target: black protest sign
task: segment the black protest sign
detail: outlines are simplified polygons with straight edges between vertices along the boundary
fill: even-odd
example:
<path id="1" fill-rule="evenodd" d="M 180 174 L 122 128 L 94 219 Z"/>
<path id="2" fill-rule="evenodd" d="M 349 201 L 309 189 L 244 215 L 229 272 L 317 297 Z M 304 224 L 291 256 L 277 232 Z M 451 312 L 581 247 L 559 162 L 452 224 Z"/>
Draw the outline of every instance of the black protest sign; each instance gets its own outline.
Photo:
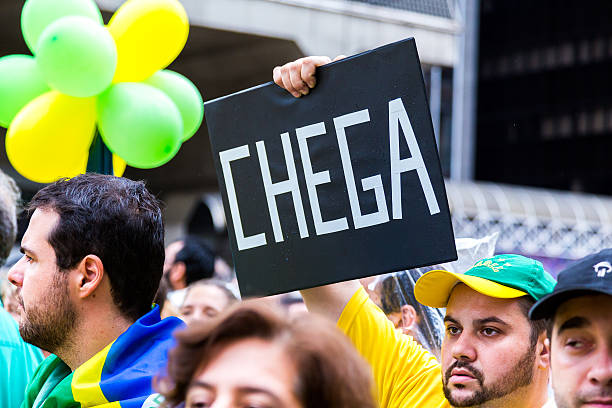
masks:
<path id="1" fill-rule="evenodd" d="M 242 296 L 269 295 L 346 280 L 453 260 L 457 258 L 449 211 L 417 51 L 412 38 L 317 68 L 317 85 L 308 96 L 296 99 L 273 82 L 205 103 L 205 111 L 221 193 L 223 198 L 234 262 Z"/>

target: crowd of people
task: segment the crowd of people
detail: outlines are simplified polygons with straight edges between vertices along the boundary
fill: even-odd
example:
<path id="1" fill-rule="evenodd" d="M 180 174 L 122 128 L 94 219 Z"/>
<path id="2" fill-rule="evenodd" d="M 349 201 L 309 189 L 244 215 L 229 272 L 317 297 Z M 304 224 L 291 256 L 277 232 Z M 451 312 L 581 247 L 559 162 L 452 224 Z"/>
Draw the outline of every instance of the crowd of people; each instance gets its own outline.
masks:
<path id="1" fill-rule="evenodd" d="M 462 274 L 434 269 L 417 279 L 410 301 L 435 308 L 444 308 L 444 335 L 439 359 L 418 342 L 412 331 L 419 323 L 414 308 L 391 298 L 381 298 L 381 311 L 357 280 L 302 290 L 301 295 L 308 311 L 286 312 L 300 302 L 294 294 L 270 301 L 240 301 L 231 278 L 217 271 L 215 254 L 195 237 L 187 237 L 164 248 L 164 229 L 159 202 L 140 182 L 111 176 L 88 174 L 60 180 L 40 190 L 25 208 L 31 220 L 19 245 L 24 256 L 8 271 L 8 280 L 16 289 L 16 320 L 0 309 L 0 406 L 34 408 L 115 406 L 128 407 L 259 407 L 263 408 L 476 407 L 556 407 L 612 406 L 612 249 L 606 249 L 578 261 L 553 278 L 537 260 L 505 253 L 480 260 Z M 330 61 L 324 57 L 308 57 L 275 69 L 274 80 L 296 96 L 306 95 L 315 84 L 315 67 Z M 4 261 L 15 241 L 17 191 L 13 180 L 2 174 L 0 178 L 0 255 Z M 44 361 L 42 351 L 51 353 Z"/>

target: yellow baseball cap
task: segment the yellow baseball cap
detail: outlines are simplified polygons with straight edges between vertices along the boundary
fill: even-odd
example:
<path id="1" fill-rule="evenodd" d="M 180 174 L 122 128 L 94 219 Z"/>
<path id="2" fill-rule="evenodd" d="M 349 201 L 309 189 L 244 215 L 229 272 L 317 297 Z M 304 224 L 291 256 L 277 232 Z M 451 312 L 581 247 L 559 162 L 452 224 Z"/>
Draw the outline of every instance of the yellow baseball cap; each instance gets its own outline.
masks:
<path id="1" fill-rule="evenodd" d="M 447 302 L 454 287 L 461 282 L 482 294 L 497 298 L 516 298 L 529 295 L 536 301 L 552 291 L 555 283 L 554 278 L 544 270 L 542 264 L 538 261 L 518 255 L 506 254 L 483 259 L 479 261 L 471 268 L 463 274 L 440 270 L 434 270 L 426 273 L 417 280 L 414 290 L 417 301 L 424 305 L 438 308 L 447 306 Z"/>

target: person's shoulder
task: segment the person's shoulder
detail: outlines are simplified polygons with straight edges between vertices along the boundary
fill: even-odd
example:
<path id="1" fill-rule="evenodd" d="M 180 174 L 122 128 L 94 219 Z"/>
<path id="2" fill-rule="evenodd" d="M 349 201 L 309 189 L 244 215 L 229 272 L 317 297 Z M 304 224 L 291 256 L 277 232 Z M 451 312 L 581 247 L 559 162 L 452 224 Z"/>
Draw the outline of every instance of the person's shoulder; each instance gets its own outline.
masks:
<path id="1" fill-rule="evenodd" d="M 360 287 L 352 296 L 344 308 L 337 323 L 338 328 L 344 332 L 347 333 L 360 313 L 368 314 L 368 310 L 367 305 L 369 298 L 363 287 Z"/>

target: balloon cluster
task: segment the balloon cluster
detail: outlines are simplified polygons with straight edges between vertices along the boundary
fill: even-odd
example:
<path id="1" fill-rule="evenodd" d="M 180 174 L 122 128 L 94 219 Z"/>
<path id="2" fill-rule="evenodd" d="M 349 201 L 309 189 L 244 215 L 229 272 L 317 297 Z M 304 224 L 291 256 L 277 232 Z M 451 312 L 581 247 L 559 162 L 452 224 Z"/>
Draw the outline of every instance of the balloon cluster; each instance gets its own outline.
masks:
<path id="1" fill-rule="evenodd" d="M 164 69 L 179 55 L 187 40 L 189 25 L 185 10 L 177 0 L 128 0 L 115 13 L 106 27 L 94 0 L 27 0 L 22 10 L 21 25 L 24 38 L 33 55 L 11 55 L 0 58 L 0 126 L 7 127 L 6 146 L 7 155 L 14 168 L 26 178 L 43 183 L 85 172 L 89 150 L 97 128 L 104 142 L 113 154 L 115 173 L 122 172 L 126 164 L 140 168 L 153 168 L 166 163 L 177 153 L 181 145 L 197 131 L 203 119 L 202 97 L 196 87 L 183 75 Z"/>

